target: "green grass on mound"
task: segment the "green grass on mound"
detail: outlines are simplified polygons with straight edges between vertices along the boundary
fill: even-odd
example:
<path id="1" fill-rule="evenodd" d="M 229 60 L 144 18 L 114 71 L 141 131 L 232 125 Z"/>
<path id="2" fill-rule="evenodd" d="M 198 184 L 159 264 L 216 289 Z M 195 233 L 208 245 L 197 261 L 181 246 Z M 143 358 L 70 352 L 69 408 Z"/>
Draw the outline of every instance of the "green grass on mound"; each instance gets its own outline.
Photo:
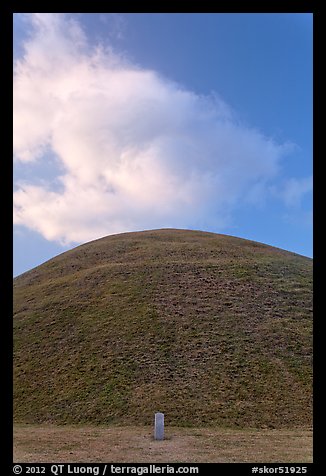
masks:
<path id="1" fill-rule="evenodd" d="M 195 231 L 173 230 L 157 230 L 109 236 L 75 248 L 14 279 L 14 412 L 16 421 L 30 423 L 50 422 L 61 423 L 78 423 L 151 424 L 154 411 L 163 411 L 172 426 L 217 425 L 227 427 L 277 428 L 311 426 L 312 374 L 312 260 L 299 255 L 258 243 L 233 237 Z"/>

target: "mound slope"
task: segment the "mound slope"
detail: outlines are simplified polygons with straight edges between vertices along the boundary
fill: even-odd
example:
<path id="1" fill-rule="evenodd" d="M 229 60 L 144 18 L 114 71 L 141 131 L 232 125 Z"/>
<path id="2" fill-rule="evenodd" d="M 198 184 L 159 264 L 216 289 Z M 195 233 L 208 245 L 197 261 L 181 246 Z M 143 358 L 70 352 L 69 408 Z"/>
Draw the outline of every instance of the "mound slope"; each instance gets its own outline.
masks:
<path id="1" fill-rule="evenodd" d="M 216 425 L 232 427 L 277 428 L 311 426 L 312 374 L 312 259 L 255 242 L 218 234 L 194 231 L 165 229 L 109 236 L 83 245 L 62 254 L 14 279 L 14 415 L 17 422 L 151 424 L 155 410 L 165 412 L 167 425 Z"/>

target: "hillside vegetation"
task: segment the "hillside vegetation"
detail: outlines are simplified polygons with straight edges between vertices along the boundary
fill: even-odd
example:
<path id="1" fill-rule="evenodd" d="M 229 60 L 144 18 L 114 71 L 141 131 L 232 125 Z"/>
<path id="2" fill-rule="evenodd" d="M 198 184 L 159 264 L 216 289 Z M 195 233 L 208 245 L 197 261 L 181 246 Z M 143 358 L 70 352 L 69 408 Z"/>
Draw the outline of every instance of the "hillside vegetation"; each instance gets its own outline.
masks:
<path id="1" fill-rule="evenodd" d="M 218 234 L 194 231 L 165 229 L 108 236 L 75 248 L 14 279 L 14 420 L 21 423 L 84 423 L 129 425 L 152 424 L 154 411 L 165 412 L 166 424 L 178 426 L 208 426 L 266 428 L 310 427 L 312 423 L 312 259 L 255 242 Z"/>

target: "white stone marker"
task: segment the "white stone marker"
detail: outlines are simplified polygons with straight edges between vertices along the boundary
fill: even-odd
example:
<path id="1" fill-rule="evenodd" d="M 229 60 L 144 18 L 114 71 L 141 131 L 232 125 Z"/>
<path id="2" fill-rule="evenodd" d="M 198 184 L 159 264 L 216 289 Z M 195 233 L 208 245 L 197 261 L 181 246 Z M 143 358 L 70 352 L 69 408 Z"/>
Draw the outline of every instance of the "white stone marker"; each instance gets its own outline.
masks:
<path id="1" fill-rule="evenodd" d="M 164 414 L 162 413 L 155 413 L 155 419 L 154 438 L 156 440 L 163 440 L 164 438 Z"/>

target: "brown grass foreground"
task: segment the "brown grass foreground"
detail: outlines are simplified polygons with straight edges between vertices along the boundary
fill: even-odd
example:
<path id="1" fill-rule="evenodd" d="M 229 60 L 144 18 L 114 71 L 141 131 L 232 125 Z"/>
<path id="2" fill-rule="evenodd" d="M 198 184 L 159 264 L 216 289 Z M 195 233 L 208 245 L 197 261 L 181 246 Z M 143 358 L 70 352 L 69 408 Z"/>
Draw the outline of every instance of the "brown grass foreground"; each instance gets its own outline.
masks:
<path id="1" fill-rule="evenodd" d="M 246 430 L 170 427 L 166 429 L 166 439 L 162 441 L 154 441 L 151 427 L 118 427 L 27 425 L 14 425 L 14 462 L 37 462 L 41 463 L 52 462 L 69 463 L 80 462 L 145 463 L 231 463 L 235 462 L 266 463 L 305 463 L 312 462 L 312 432 L 304 429 L 280 430 Z"/>

